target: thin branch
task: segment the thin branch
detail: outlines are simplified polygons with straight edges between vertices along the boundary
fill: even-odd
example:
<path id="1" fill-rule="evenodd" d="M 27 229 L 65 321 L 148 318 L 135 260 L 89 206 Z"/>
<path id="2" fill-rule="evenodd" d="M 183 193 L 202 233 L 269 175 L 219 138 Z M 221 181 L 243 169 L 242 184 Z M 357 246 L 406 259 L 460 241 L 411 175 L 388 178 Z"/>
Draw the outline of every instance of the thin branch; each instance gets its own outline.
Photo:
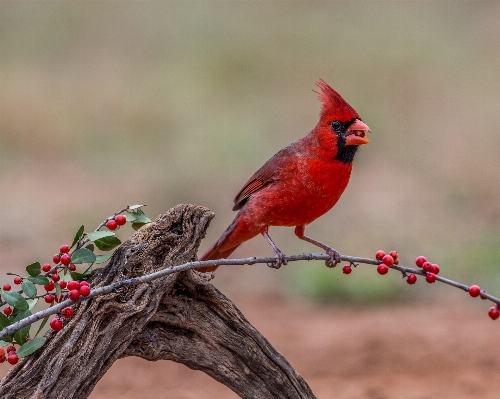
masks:
<path id="1" fill-rule="evenodd" d="M 272 257 L 251 257 L 239 259 L 225 259 L 190 262 L 139 277 L 128 279 L 103 287 L 91 290 L 91 293 L 86 297 L 80 296 L 78 300 L 74 301 L 67 299 L 54 306 L 38 312 L 6 327 L 0 331 L 0 340 L 20 329 L 38 321 L 48 316 L 59 313 L 65 307 L 70 306 L 77 302 L 90 299 L 97 296 L 107 294 L 122 287 L 134 284 L 151 282 L 156 279 L 175 273 L 192 269 L 217 266 L 265 264 L 269 264 L 276 263 L 276 258 Z M 307 254 L 295 255 L 286 257 L 287 262 L 318 260 L 329 260 L 331 256 L 324 254 L 309 253 Z M 383 262 L 373 259 L 341 255 L 341 259 L 352 264 L 361 264 L 378 265 Z M 390 268 L 401 272 L 405 275 L 411 273 L 424 276 L 427 274 L 422 270 L 393 264 Z M 468 286 L 440 276 L 436 276 L 436 280 L 463 290 L 467 292 L 469 288 Z M 500 306 L 500 299 L 481 290 L 481 295 Z"/>

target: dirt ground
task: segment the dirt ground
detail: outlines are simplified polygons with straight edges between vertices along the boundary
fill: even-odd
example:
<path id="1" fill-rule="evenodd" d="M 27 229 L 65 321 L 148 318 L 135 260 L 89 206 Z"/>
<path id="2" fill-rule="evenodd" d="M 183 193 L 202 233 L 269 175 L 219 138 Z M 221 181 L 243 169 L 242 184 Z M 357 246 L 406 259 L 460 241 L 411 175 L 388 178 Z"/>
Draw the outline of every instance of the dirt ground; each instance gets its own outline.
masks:
<path id="1" fill-rule="evenodd" d="M 498 355 L 498 322 L 492 322 L 486 315 L 487 304 L 478 302 L 467 307 L 463 301 L 457 301 L 457 305 L 434 303 L 414 305 L 408 304 L 377 307 L 349 307 L 340 305 L 321 307 L 275 298 L 236 302 L 246 316 L 287 358 L 308 383 L 318 398 L 415 399 L 448 398 L 474 398 L 491 399 L 500 397 L 498 390 L 500 363 Z M 149 362 L 135 357 L 117 361 L 95 388 L 90 399 L 174 398 L 179 399 L 238 398 L 233 392 L 201 372 L 193 371 L 182 365 L 167 361 Z"/>

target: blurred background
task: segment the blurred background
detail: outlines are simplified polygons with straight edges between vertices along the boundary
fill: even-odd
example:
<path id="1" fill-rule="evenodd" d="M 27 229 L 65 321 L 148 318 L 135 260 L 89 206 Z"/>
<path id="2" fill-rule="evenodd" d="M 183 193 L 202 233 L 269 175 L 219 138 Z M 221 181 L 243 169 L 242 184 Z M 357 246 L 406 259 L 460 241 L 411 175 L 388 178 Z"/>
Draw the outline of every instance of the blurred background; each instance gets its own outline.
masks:
<path id="1" fill-rule="evenodd" d="M 21 272 L 29 262 L 48 262 L 61 244 L 70 243 L 81 223 L 91 230 L 114 211 L 135 203 L 149 204 L 144 210 L 152 220 L 180 202 L 208 206 L 216 215 L 199 252 L 206 250 L 233 219 L 232 200 L 244 182 L 275 152 L 309 132 L 317 122 L 320 105 L 313 91 L 317 78 L 323 78 L 357 110 L 372 130 L 371 144 L 359 150 L 348 189 L 334 209 L 307 228 L 308 235 L 332 245 L 343 254 L 372 257 L 378 249 L 399 251 L 402 264 L 412 266 L 415 256 L 423 254 L 440 265 L 444 276 L 500 294 L 500 24 L 500 3 L 495 1 L 213 2 L 1 2 L 0 20 L 0 272 Z M 220 268 L 213 281 L 290 360 L 319 397 L 413 398 L 494 396 L 494 391 L 482 383 L 500 371 L 500 363 L 489 349 L 500 327 L 487 318 L 487 304 L 448 287 L 421 281 L 409 287 L 396 272 L 381 277 L 370 266 L 361 266 L 348 276 L 313 262 L 291 264 L 276 271 L 262 265 Z M 234 398 L 235 394 L 202 374 L 169 362 L 153 364 L 133 358 L 117 361 L 91 397 L 137 397 L 136 393 L 184 398 Z M 294 237 L 293 229 L 271 228 L 271 236 L 285 254 L 317 251 Z M 271 248 L 258 236 L 233 253 L 235 257 L 272 255 Z M 123 371 L 137 370 L 138 361 L 145 375 L 123 386 Z M 396 365 L 407 370 L 409 375 L 394 375 L 390 385 L 383 371 Z M 412 378 L 413 374 L 427 369 L 427 386 Z M 124 240 L 133 232 L 128 226 L 117 233 Z M 165 385 L 159 386 L 155 372 L 161 374 Z M 407 339 L 414 348 L 410 351 L 401 343 Z M 397 345 L 391 337 L 401 335 Z"/>

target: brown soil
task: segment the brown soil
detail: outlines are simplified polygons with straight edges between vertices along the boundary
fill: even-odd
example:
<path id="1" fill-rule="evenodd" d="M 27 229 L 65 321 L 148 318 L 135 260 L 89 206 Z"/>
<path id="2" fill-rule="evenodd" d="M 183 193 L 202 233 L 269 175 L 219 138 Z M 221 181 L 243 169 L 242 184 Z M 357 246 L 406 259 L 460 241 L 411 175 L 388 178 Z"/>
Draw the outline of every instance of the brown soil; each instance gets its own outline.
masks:
<path id="1" fill-rule="evenodd" d="M 318 398 L 415 399 L 448 398 L 499 398 L 498 385 L 500 370 L 500 361 L 498 355 L 498 323 L 493 323 L 486 315 L 487 304 L 481 302 L 482 308 L 467 308 L 460 300 L 460 306 L 446 305 L 439 307 L 407 304 L 381 307 L 360 307 L 334 306 L 319 308 L 309 304 L 297 303 L 281 299 L 271 298 L 236 303 L 247 317 L 288 359 L 309 384 Z M 234 393 L 201 372 L 191 370 L 182 365 L 167 361 L 149 362 L 136 358 L 127 358 L 116 362 L 96 387 L 90 399 L 173 398 L 180 399 L 237 398 Z"/>

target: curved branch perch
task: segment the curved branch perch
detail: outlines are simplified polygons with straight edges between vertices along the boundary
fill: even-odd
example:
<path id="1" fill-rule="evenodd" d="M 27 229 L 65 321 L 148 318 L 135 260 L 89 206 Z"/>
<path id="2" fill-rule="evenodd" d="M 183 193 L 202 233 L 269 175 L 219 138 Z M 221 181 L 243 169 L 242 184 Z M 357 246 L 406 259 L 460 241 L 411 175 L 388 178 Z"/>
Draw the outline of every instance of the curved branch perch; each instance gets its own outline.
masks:
<path id="1" fill-rule="evenodd" d="M 243 398 L 315 398 L 313 392 L 287 361 L 256 329 L 251 326 L 234 304 L 208 282 L 209 276 L 188 271 L 169 275 L 150 282 L 124 286 L 111 292 L 74 305 L 75 315 L 59 332 L 48 331 L 46 344 L 35 353 L 14 366 L 0 384 L 0 397 L 7 399 L 40 398 L 87 398 L 99 380 L 117 359 L 127 356 L 138 356 L 150 360 L 167 359 L 182 363 L 193 369 L 202 370 L 231 389 Z M 97 288 L 195 260 L 198 247 L 213 216 L 208 209 L 192 205 L 178 205 L 152 223 L 142 228 L 120 247 L 107 267 L 94 271 L 89 280 L 92 286 Z"/>

